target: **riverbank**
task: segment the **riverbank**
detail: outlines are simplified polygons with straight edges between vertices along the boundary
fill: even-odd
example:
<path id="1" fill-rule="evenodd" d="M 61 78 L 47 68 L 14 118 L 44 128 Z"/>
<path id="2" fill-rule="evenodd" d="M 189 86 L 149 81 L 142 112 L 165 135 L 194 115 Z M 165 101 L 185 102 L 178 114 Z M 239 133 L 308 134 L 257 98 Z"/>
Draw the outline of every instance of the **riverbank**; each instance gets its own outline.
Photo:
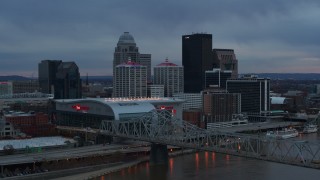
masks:
<path id="1" fill-rule="evenodd" d="M 148 162 L 149 161 L 149 157 L 143 157 L 136 160 L 124 163 L 119 164 L 115 164 L 111 167 L 109 167 L 102 169 L 94 171 L 84 173 L 56 178 L 53 180 L 66 180 L 85 179 L 93 179 L 102 176 L 119 171 L 139 164 L 144 162 Z M 196 152 L 196 150 L 188 149 L 186 150 L 180 150 L 172 152 L 169 153 L 169 157 L 173 157 Z"/>

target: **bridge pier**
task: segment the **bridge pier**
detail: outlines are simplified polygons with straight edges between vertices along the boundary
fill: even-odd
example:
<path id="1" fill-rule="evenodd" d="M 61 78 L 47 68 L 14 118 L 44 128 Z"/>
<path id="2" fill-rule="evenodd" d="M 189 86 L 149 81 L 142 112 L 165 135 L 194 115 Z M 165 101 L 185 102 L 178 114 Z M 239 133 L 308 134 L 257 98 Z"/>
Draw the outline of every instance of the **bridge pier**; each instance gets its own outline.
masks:
<path id="1" fill-rule="evenodd" d="M 150 157 L 150 163 L 151 165 L 162 164 L 167 164 L 168 162 L 168 154 L 167 145 L 158 144 L 154 143 L 151 144 Z"/>

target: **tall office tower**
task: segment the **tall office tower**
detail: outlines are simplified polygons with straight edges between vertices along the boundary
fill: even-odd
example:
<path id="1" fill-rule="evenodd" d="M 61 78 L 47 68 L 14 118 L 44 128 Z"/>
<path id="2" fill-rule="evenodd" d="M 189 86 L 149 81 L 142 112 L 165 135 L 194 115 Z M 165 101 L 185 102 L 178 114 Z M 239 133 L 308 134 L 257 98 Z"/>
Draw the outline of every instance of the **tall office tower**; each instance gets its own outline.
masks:
<path id="1" fill-rule="evenodd" d="M 40 92 L 48 94 L 54 94 L 54 84 L 56 80 L 56 74 L 58 66 L 63 62 L 60 60 L 42 60 L 38 65 L 38 74 L 39 86 Z"/>
<path id="2" fill-rule="evenodd" d="M 117 46 L 115 49 L 114 55 L 113 66 L 113 75 L 115 76 L 114 72 L 116 66 L 122 64 L 122 63 L 126 63 L 129 58 L 131 59 L 131 62 L 134 62 L 144 66 L 146 66 L 147 70 L 148 80 L 151 80 L 151 54 L 141 54 L 139 53 L 139 49 L 136 45 L 135 41 L 132 35 L 128 32 L 124 32 L 120 37 L 118 41 Z"/>
<path id="3" fill-rule="evenodd" d="M 147 67 L 136 63 L 129 60 L 127 63 L 124 63 L 116 66 L 114 70 L 114 79 L 113 96 L 116 97 L 147 97 Z"/>
<path id="4" fill-rule="evenodd" d="M 82 96 L 81 91 L 82 93 L 82 85 L 78 66 L 73 62 L 62 62 L 58 67 L 56 75 L 55 91 L 54 95 L 55 99 L 72 99 L 81 98 Z"/>
<path id="5" fill-rule="evenodd" d="M 44 93 L 53 94 L 55 99 L 66 99 L 81 98 L 81 82 L 79 70 L 78 66 L 73 62 L 63 62 L 60 60 L 43 60 L 38 66 L 39 78 L 39 82 L 40 92 Z"/>
<path id="6" fill-rule="evenodd" d="M 139 54 L 139 57 L 137 61 L 136 61 L 137 63 L 147 67 L 147 82 L 151 82 L 152 81 L 151 72 L 151 54 Z"/>
<path id="7" fill-rule="evenodd" d="M 216 68 L 220 68 L 222 70 L 231 70 L 232 72 L 232 78 L 238 78 L 238 61 L 236 58 L 236 56 L 233 49 L 213 49 L 213 55 L 214 65 Z"/>
<path id="8" fill-rule="evenodd" d="M 266 78 L 258 78 L 255 76 L 250 75 L 252 76 L 245 76 L 241 78 L 227 80 L 227 91 L 230 93 L 240 93 L 241 95 L 241 111 L 243 112 L 256 113 L 260 113 L 264 111 L 269 111 L 270 109 L 270 79 Z"/>
<path id="9" fill-rule="evenodd" d="M 212 34 L 193 34 L 191 35 L 186 35 L 182 36 L 182 64 L 184 68 L 184 93 L 198 93 L 205 88 L 205 71 L 213 68 L 212 47 Z"/>
<path id="10" fill-rule="evenodd" d="M 183 77 L 184 73 L 183 72 L 183 67 L 170 62 L 169 62 L 167 58 L 164 63 L 159 64 L 155 67 L 154 68 L 154 84 L 159 84 L 164 85 L 164 96 L 167 97 L 171 97 L 176 93 L 183 93 L 183 82 L 184 84 Z"/>
<path id="11" fill-rule="evenodd" d="M 205 87 L 208 88 L 212 87 L 221 88 L 225 89 L 226 87 L 226 83 L 227 79 L 231 78 L 232 72 L 233 71 L 228 70 L 224 70 L 224 71 L 218 68 L 214 68 L 214 69 L 206 71 L 205 72 Z"/>
<path id="12" fill-rule="evenodd" d="M 241 94 L 239 93 L 228 93 L 224 91 L 213 91 L 207 90 L 203 92 L 203 113 L 207 120 L 207 123 L 211 123 L 222 122 L 231 121 L 232 119 L 232 115 L 235 114 L 239 114 L 241 111 Z"/>

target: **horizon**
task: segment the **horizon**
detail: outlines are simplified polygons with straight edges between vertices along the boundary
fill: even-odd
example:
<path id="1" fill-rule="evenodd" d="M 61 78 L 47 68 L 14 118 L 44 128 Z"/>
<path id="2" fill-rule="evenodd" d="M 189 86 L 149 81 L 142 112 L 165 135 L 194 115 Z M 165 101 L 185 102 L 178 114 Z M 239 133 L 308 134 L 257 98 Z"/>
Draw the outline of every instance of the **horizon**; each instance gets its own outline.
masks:
<path id="1" fill-rule="evenodd" d="M 177 1 L 140 1 L 132 4 L 129 0 L 119 1 L 107 1 L 99 0 L 92 2 L 81 0 L 62 1 L 50 0 L 44 1 L 28 0 L 22 1 L 13 0 L 0 2 L 0 25 L 2 29 L 0 47 L 0 60 L 2 64 L 0 68 L 0 75 L 6 75 L 17 74 L 22 76 L 31 77 L 38 76 L 38 63 L 45 59 L 59 59 L 65 61 L 74 61 L 78 66 L 82 77 L 87 73 L 97 76 L 112 76 L 112 69 L 113 53 L 119 38 L 123 32 L 130 32 L 134 38 L 140 53 L 152 54 L 152 68 L 167 59 L 178 65 L 182 65 L 182 35 L 203 32 L 213 35 L 213 49 L 234 49 L 239 65 L 238 71 L 243 74 L 258 73 L 319 73 L 320 61 L 320 38 L 318 34 L 320 26 L 315 20 L 320 14 L 320 2 L 313 0 L 306 2 L 295 0 L 285 2 L 278 0 L 258 2 L 252 0 L 234 1 L 203 0 L 199 3 L 191 0 Z M 32 6 L 35 2 L 38 6 Z"/>

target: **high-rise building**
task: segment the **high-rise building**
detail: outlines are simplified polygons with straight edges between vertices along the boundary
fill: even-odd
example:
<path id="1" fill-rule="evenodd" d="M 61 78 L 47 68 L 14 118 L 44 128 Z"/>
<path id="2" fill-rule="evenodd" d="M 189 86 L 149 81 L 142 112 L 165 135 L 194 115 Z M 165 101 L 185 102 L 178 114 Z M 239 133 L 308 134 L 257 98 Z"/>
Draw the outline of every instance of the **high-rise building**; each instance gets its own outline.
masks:
<path id="1" fill-rule="evenodd" d="M 205 86 L 206 88 L 213 87 L 221 88 L 225 89 L 226 85 L 226 83 L 227 79 L 231 78 L 232 72 L 233 71 L 227 70 L 222 70 L 218 68 L 214 68 L 214 69 L 206 71 L 205 72 Z"/>
<path id="2" fill-rule="evenodd" d="M 137 63 L 147 67 L 147 82 L 151 82 L 152 81 L 151 70 L 151 54 L 139 54 L 139 57 L 137 61 L 136 61 Z"/>
<path id="3" fill-rule="evenodd" d="M 200 93 L 205 87 L 205 71 L 213 68 L 212 47 L 212 34 L 193 34 L 189 35 L 182 35 L 182 64 L 184 68 L 184 93 Z"/>
<path id="4" fill-rule="evenodd" d="M 136 63 L 129 60 L 127 63 L 124 63 L 116 66 L 114 70 L 114 77 L 113 96 L 116 97 L 147 97 L 147 67 Z"/>
<path id="5" fill-rule="evenodd" d="M 82 97 L 81 92 L 81 82 L 79 70 L 78 66 L 73 62 L 63 62 L 60 60 L 44 60 L 39 63 L 38 67 L 39 81 L 40 92 L 50 94 L 54 94 L 54 99 L 69 99 L 80 98 Z"/>
<path id="6" fill-rule="evenodd" d="M 72 99 L 81 98 L 82 96 L 81 91 L 82 93 L 82 85 L 78 66 L 73 62 L 62 62 L 58 67 L 56 75 L 56 79 L 54 95 L 55 99 Z"/>
<path id="7" fill-rule="evenodd" d="M 118 41 L 117 46 L 115 49 L 113 63 L 113 75 L 115 76 L 114 72 L 116 66 L 127 62 L 130 57 L 131 61 L 132 62 L 137 63 L 141 65 L 146 66 L 147 72 L 147 76 L 148 80 L 151 80 L 151 54 L 141 54 L 139 53 L 139 49 L 136 45 L 135 41 L 132 35 L 128 32 L 124 32 L 120 37 Z"/>
<path id="8" fill-rule="evenodd" d="M 176 93 L 183 93 L 183 82 L 184 84 L 183 77 L 184 73 L 183 72 L 183 67 L 170 62 L 169 62 L 167 58 L 164 63 L 159 64 L 155 67 L 154 68 L 154 84 L 159 84 L 164 85 L 164 96 L 167 97 L 171 97 Z"/>
<path id="9" fill-rule="evenodd" d="M 231 79 L 227 80 L 227 91 L 230 93 L 240 93 L 241 95 L 241 111 L 244 112 L 255 113 L 259 113 L 270 110 L 270 79 L 266 78 L 258 78 L 255 76 L 243 76 L 245 77 L 235 79 Z"/>
<path id="10" fill-rule="evenodd" d="M 60 60 L 43 60 L 39 63 L 38 68 L 38 76 L 40 92 L 48 94 L 54 94 L 54 85 L 56 78 L 56 74 L 58 66 L 63 62 Z"/>
<path id="11" fill-rule="evenodd" d="M 211 50 L 213 51 L 214 66 L 215 68 L 219 68 L 222 70 L 228 70 L 232 71 L 232 78 L 238 78 L 238 61 L 236 58 L 236 56 L 233 49 L 215 49 Z"/>

